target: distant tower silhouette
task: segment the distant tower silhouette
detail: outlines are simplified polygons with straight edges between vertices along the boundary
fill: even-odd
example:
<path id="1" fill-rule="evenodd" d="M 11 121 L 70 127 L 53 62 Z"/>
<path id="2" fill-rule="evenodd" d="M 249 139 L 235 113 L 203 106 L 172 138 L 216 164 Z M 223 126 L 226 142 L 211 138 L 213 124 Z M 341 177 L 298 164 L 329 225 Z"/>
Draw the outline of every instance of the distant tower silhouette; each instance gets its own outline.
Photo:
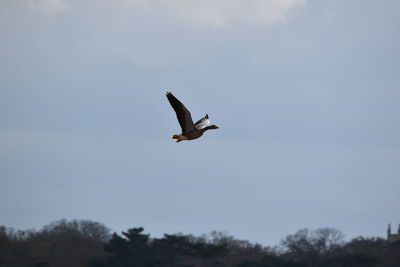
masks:
<path id="1" fill-rule="evenodd" d="M 399 223 L 397 234 L 392 234 L 391 231 L 391 226 L 389 223 L 387 233 L 387 240 L 390 242 L 396 241 L 400 241 L 400 225 Z"/>

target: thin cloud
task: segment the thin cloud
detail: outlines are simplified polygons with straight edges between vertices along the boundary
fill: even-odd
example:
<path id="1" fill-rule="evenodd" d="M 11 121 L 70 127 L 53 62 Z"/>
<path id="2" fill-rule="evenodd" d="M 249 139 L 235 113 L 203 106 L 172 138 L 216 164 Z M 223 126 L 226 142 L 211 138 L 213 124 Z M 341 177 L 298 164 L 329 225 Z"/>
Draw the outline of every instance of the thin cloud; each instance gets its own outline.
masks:
<path id="1" fill-rule="evenodd" d="M 42 11 L 48 14 L 53 14 L 64 11 L 68 10 L 69 6 L 67 2 L 64 0 L 29 0 L 29 4 L 32 9 Z"/>
<path id="2" fill-rule="evenodd" d="M 270 24 L 281 23 L 285 21 L 289 11 L 305 3 L 307 0 L 171 0 L 167 1 L 163 0 L 150 0 L 146 1 L 138 0 L 124 1 L 135 9 L 154 15 L 161 16 L 167 16 L 199 26 L 222 27 L 237 23 L 269 25 Z"/>
<path id="3" fill-rule="evenodd" d="M 165 18 L 202 27 L 221 27 L 228 26 L 239 23 L 243 24 L 262 25 L 269 25 L 284 22 L 291 10 L 304 4 L 308 0 L 167 0 L 117 0 L 110 2 L 102 0 L 97 0 L 100 5 L 108 6 L 112 9 L 117 8 L 128 8 L 137 15 L 148 17 Z M 71 2 L 75 5 L 80 5 L 81 3 L 75 0 L 27 0 L 32 9 L 39 10 L 51 14 L 57 13 L 68 10 Z"/>

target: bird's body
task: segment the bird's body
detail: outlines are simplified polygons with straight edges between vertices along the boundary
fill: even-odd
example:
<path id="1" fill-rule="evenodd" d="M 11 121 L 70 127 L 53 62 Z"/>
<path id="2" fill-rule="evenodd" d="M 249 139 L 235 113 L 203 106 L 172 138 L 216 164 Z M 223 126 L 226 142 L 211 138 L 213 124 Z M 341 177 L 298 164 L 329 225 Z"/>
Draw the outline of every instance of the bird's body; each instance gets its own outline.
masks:
<path id="1" fill-rule="evenodd" d="M 178 140 L 175 142 L 179 142 L 185 140 L 191 140 L 196 139 L 202 136 L 204 132 L 210 129 L 218 129 L 219 127 L 215 125 L 208 126 L 209 120 L 208 114 L 204 117 L 195 123 L 194 124 L 191 115 L 189 111 L 172 93 L 168 92 L 166 95 L 177 116 L 179 122 L 182 129 L 182 133 L 174 135 L 172 138 Z"/>

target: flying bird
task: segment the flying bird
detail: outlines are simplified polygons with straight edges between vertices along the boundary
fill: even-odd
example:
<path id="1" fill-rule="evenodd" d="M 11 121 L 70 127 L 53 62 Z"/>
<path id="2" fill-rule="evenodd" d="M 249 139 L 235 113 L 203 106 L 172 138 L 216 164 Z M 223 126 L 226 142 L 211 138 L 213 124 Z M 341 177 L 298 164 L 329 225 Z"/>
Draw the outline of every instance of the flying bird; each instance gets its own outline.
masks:
<path id="1" fill-rule="evenodd" d="M 166 95 L 171 105 L 175 112 L 180 125 L 182 130 L 181 134 L 172 135 L 172 139 L 176 139 L 176 143 L 185 140 L 191 140 L 196 139 L 202 136 L 204 132 L 210 129 L 218 129 L 219 127 L 215 125 L 208 126 L 210 121 L 207 113 L 202 119 L 201 119 L 194 124 L 190 112 L 171 92 L 167 92 Z"/>

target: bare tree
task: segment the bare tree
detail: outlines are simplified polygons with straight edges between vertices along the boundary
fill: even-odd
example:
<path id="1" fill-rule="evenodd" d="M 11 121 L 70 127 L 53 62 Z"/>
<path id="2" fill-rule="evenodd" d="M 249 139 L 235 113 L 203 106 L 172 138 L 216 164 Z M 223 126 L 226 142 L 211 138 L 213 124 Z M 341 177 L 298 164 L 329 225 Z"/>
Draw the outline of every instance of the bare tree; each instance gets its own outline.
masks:
<path id="1" fill-rule="evenodd" d="M 301 262 L 309 266 L 319 266 L 319 264 L 327 254 L 343 243 L 344 234 L 336 229 L 330 228 L 321 228 L 316 230 L 302 229 L 292 235 L 288 235 L 281 243 L 281 247 L 283 248 L 283 257 L 291 260 L 295 262 Z"/>

